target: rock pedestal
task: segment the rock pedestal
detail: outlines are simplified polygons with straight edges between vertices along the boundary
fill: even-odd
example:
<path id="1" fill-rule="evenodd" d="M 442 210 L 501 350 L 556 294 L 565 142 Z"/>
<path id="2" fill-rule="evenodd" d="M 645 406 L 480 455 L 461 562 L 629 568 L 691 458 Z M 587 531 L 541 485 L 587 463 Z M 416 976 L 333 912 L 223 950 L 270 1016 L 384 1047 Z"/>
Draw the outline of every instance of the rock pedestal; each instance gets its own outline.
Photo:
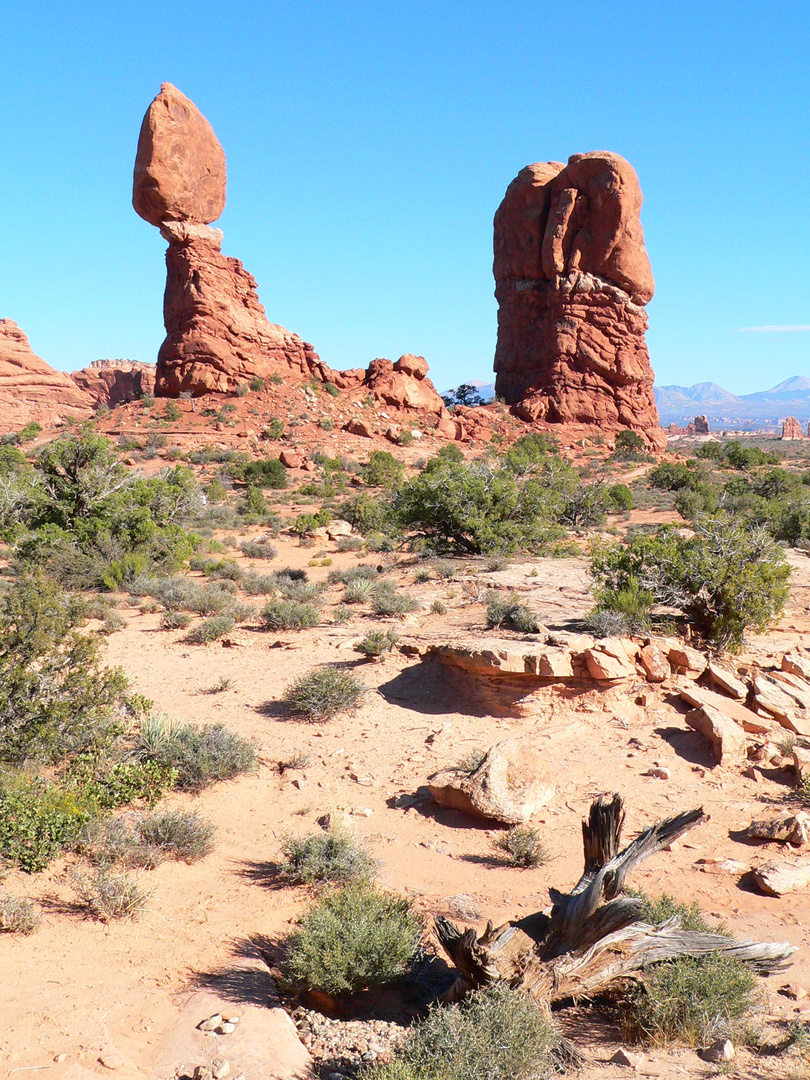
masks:
<path id="1" fill-rule="evenodd" d="M 193 103 L 170 84 L 165 82 L 146 114 L 141 129 L 134 172 L 133 205 L 139 215 L 157 227 L 168 242 L 164 319 L 167 335 L 158 355 L 155 390 L 161 396 L 235 391 L 240 383 L 296 368 L 304 375 L 312 375 L 322 366 L 312 347 L 284 328 L 268 322 L 257 293 L 255 280 L 238 261 L 221 253 L 222 232 L 207 226 L 219 217 L 225 206 L 226 174 L 225 155 L 211 127 Z"/>
<path id="2" fill-rule="evenodd" d="M 642 197 L 634 169 L 619 155 L 600 152 L 573 156 L 567 166 L 554 162 L 527 166 L 510 185 L 495 218 L 494 270 L 499 307 L 495 390 L 524 420 L 591 424 L 603 431 L 636 430 L 654 447 L 665 447 L 653 395 L 653 374 L 645 341 L 647 317 L 643 307 L 653 296 L 654 284 L 639 217 Z"/>

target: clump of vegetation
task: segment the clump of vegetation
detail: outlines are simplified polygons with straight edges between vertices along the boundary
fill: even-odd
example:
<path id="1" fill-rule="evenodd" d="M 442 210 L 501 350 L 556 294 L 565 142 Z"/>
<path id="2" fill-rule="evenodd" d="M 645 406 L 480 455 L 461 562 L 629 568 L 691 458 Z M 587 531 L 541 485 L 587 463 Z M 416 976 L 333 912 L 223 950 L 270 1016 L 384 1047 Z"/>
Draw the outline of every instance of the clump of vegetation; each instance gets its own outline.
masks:
<path id="1" fill-rule="evenodd" d="M 167 630 L 185 629 L 190 625 L 192 617 L 189 613 L 175 609 L 170 609 L 163 612 L 160 619 L 160 628 Z"/>
<path id="2" fill-rule="evenodd" d="M 164 717 L 152 717 L 148 723 L 141 725 L 139 751 L 144 758 L 176 772 L 176 786 L 182 790 L 197 791 L 215 782 L 233 778 L 254 768 L 256 764 L 256 750 L 252 744 L 221 723 L 198 726 L 187 724 L 174 725 Z"/>
<path id="3" fill-rule="evenodd" d="M 541 627 L 536 617 L 527 606 L 523 603 L 513 594 L 506 596 L 495 592 L 489 594 L 487 598 L 487 628 L 505 627 L 523 633 L 540 633 Z"/>
<path id="4" fill-rule="evenodd" d="M 736 1038 L 758 1002 L 755 977 L 745 965 L 718 952 L 704 957 L 686 957 L 654 966 L 622 1006 L 623 1025 L 631 1038 L 659 1045 L 675 1042 L 695 1047 L 704 1046 L 721 1037 Z"/>
<path id="5" fill-rule="evenodd" d="M 628 605 L 645 616 L 655 602 L 681 611 L 704 636 L 722 646 L 738 650 L 747 629 L 763 631 L 783 607 L 787 598 L 790 569 L 782 550 L 763 527 L 749 527 L 741 518 L 724 514 L 700 516 L 693 524 L 694 535 L 686 538 L 673 528 L 664 528 L 655 534 L 636 532 L 625 545 L 620 543 L 596 548 L 590 570 L 598 584 L 597 607 L 627 612 Z"/>
<path id="6" fill-rule="evenodd" d="M 267 627 L 272 630 L 282 630 L 303 629 L 313 627 L 319 624 L 321 617 L 320 609 L 314 604 L 291 599 L 270 601 L 261 611 L 261 617 Z"/>
<path id="7" fill-rule="evenodd" d="M 463 1002 L 446 1007 L 434 1007 L 425 1019 L 417 1024 L 389 1064 L 363 1070 L 364 1080 L 372 1076 L 380 1080 L 483 1080 L 550 1080 L 561 1071 L 554 1053 L 560 1041 L 551 1020 L 527 994 L 512 990 L 501 983 L 469 995 Z"/>
<path id="8" fill-rule="evenodd" d="M 365 482 L 368 486 L 377 487 L 395 488 L 401 482 L 404 472 L 404 465 L 393 456 L 389 451 L 371 451 L 368 465 L 363 470 Z"/>
<path id="9" fill-rule="evenodd" d="M 107 868 L 101 867 L 89 874 L 75 873 L 72 878 L 74 887 L 81 902 L 92 915 L 101 921 L 108 922 L 113 919 L 130 920 L 137 919 L 148 902 L 149 894 L 141 888 L 138 878 L 125 871 L 113 872 Z"/>
<path id="10" fill-rule="evenodd" d="M 536 868 L 548 862 L 549 856 L 537 829 L 528 825 L 516 825 L 493 840 L 493 846 L 505 855 L 509 863 L 513 866 L 523 868 Z"/>
<path id="11" fill-rule="evenodd" d="M 371 855 L 365 846 L 348 832 L 336 829 L 301 837 L 285 836 L 282 843 L 282 860 L 277 868 L 281 877 L 295 884 L 313 884 L 334 883 L 345 885 L 353 882 L 370 880 L 375 874 L 379 864 Z"/>
<path id="12" fill-rule="evenodd" d="M 327 665 L 303 675 L 288 687 L 282 699 L 288 713 L 294 718 L 317 723 L 324 722 L 343 712 L 357 708 L 368 688 L 354 674 L 332 665 Z"/>
<path id="13" fill-rule="evenodd" d="M 190 630 L 185 639 L 191 644 L 206 644 L 219 639 L 232 631 L 236 623 L 232 616 L 224 614 L 209 618 Z"/>
<path id="14" fill-rule="evenodd" d="M 378 657 L 393 649 L 399 643 L 399 636 L 395 630 L 390 629 L 386 631 L 378 630 L 370 631 L 359 641 L 354 645 L 355 650 L 370 658 Z"/>
<path id="15" fill-rule="evenodd" d="M 251 558 L 269 560 L 277 557 L 278 551 L 274 545 L 268 542 L 258 541 L 243 541 L 240 545 L 240 549 L 246 557 Z"/>
<path id="16" fill-rule="evenodd" d="M 358 604 L 369 603 L 373 598 L 375 594 L 375 581 L 365 577 L 361 577 L 356 579 L 348 581 L 345 587 L 343 599 L 344 603 L 349 604 Z"/>
<path id="17" fill-rule="evenodd" d="M 215 826 L 195 811 L 175 809 L 144 814 L 128 814 L 118 817 L 107 817 L 91 821 L 86 827 L 77 846 L 79 851 L 97 866 L 152 869 L 167 858 L 191 863 L 198 861 L 210 853 L 214 846 Z"/>
<path id="18" fill-rule="evenodd" d="M 359 883 L 331 892 L 314 904 L 302 917 L 297 928 L 287 939 L 287 955 L 282 966 L 283 976 L 292 985 L 336 996 L 392 982 L 404 973 L 416 954 L 422 931 L 421 922 L 413 912 L 409 900 L 380 892 L 368 883 Z"/>
<path id="19" fill-rule="evenodd" d="M 409 594 L 398 589 L 392 582 L 386 581 L 379 583 L 374 589 L 372 597 L 372 609 L 375 614 L 382 616 L 390 616 L 410 613 L 419 609 L 419 603 L 417 599 Z"/>
<path id="20" fill-rule="evenodd" d="M 139 836 L 142 842 L 160 853 L 160 856 L 190 863 L 196 862 L 203 858 L 213 850 L 216 831 L 214 824 L 197 812 L 178 809 L 150 813 L 144 816 L 138 822 L 137 827 Z"/>
<path id="21" fill-rule="evenodd" d="M 0 891 L 0 933 L 17 933 L 25 935 L 33 933 L 41 923 L 41 911 L 31 899 L 15 897 Z"/>

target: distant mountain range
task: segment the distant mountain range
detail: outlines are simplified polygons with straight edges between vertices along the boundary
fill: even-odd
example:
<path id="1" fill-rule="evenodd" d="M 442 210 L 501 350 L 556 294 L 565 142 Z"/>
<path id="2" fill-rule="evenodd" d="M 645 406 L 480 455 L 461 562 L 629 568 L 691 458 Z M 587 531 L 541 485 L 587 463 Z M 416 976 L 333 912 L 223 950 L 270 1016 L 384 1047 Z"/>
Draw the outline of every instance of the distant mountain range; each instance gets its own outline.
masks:
<path id="1" fill-rule="evenodd" d="M 702 413 L 706 415 L 712 428 L 730 427 L 745 428 L 777 425 L 788 416 L 793 416 L 802 421 L 810 421 L 810 378 L 795 375 L 768 390 L 737 396 L 714 383 L 706 382 L 687 387 L 673 385 L 655 388 L 655 396 L 662 427 L 672 423 L 683 425 Z"/>
<path id="2" fill-rule="evenodd" d="M 768 390 L 737 396 L 714 382 L 701 382 L 688 387 L 673 385 L 655 387 L 655 398 L 662 426 L 668 426 L 671 422 L 683 427 L 697 415 L 706 415 L 712 429 L 732 428 L 741 430 L 777 426 L 789 415 L 805 423 L 810 421 L 810 377 L 794 376 Z M 473 387 L 485 402 L 494 397 L 494 384 L 478 378 L 465 384 Z M 447 395 L 453 395 L 456 391 L 448 390 Z"/>

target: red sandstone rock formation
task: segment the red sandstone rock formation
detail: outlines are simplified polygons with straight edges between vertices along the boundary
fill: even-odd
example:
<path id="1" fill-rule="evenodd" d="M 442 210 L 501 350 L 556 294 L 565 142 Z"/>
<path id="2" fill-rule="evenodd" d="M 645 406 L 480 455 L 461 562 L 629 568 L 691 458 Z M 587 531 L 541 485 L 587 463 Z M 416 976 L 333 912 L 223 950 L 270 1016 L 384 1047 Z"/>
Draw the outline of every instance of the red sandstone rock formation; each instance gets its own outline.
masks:
<path id="1" fill-rule="evenodd" d="M 155 388 L 155 365 L 134 361 L 124 360 L 102 359 L 93 362 L 85 368 L 69 375 L 79 388 L 87 392 L 92 398 L 96 406 L 102 405 L 115 406 L 142 398 L 145 395 L 153 395 Z"/>
<path id="2" fill-rule="evenodd" d="M 225 154 L 210 124 L 191 101 L 170 83 L 164 83 L 145 116 L 141 128 L 134 171 L 133 204 L 138 215 L 157 227 L 167 220 L 209 223 L 218 219 L 224 210 L 226 197 L 226 167 Z"/>
<path id="3" fill-rule="evenodd" d="M 55 423 L 69 416 L 85 418 L 91 415 L 94 403 L 92 398 L 75 384 L 68 375 L 52 368 L 33 352 L 24 332 L 11 319 L 0 319 L 0 429 L 5 431 L 19 429 L 32 420 L 45 425 Z"/>
<path id="4" fill-rule="evenodd" d="M 405 353 L 395 364 L 389 360 L 378 358 L 368 368 L 362 385 L 384 403 L 393 407 L 413 410 L 427 414 L 434 414 L 445 418 L 449 415 L 432 382 L 426 378 L 428 366 L 424 358 Z"/>
<path id="5" fill-rule="evenodd" d="M 653 296 L 654 284 L 639 217 L 642 198 L 636 174 L 627 161 L 615 154 L 601 152 L 572 156 L 567 166 L 554 162 L 527 166 L 511 184 L 495 217 L 494 270 L 499 311 L 498 340 L 495 359 L 496 391 L 525 420 L 596 425 L 607 432 L 627 428 L 640 432 L 652 447 L 665 446 L 653 397 L 653 375 L 644 337 L 648 320 L 642 306 Z"/>
<path id="6" fill-rule="evenodd" d="M 142 126 L 134 172 L 133 205 L 138 215 L 158 226 L 169 245 L 167 253 L 167 282 L 164 300 L 164 319 L 167 335 L 158 355 L 155 392 L 163 396 L 234 391 L 243 382 L 296 368 L 303 376 L 328 372 L 311 347 L 296 335 L 268 321 L 257 294 L 255 281 L 238 260 L 224 256 L 221 251 L 222 232 L 207 227 L 224 209 L 226 177 L 224 153 L 207 121 L 194 105 L 170 84 L 165 84 L 148 110 Z"/>
<path id="7" fill-rule="evenodd" d="M 802 426 L 799 420 L 793 417 L 787 417 L 783 424 L 781 438 L 790 440 L 795 439 L 802 439 L 805 437 L 803 431 Z"/>

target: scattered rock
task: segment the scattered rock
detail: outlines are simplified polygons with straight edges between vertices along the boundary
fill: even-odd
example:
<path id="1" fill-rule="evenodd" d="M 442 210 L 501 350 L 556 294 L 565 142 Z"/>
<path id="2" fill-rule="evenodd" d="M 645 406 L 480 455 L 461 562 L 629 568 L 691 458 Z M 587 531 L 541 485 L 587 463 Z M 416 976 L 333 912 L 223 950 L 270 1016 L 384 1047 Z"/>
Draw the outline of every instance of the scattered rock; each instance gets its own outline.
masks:
<path id="1" fill-rule="evenodd" d="M 345 424 L 343 430 L 362 437 L 371 438 L 374 436 L 374 430 L 370 423 L 356 417 Z"/>
<path id="2" fill-rule="evenodd" d="M 803 679 L 810 681 L 810 657 L 804 656 L 795 652 L 782 655 L 781 666 L 782 671 L 798 676 Z"/>
<path id="3" fill-rule="evenodd" d="M 742 727 L 747 733 L 756 734 L 766 734 L 772 730 L 772 723 L 760 717 L 742 704 L 716 692 L 690 683 L 679 688 L 679 696 L 688 703 L 698 708 L 704 705 L 709 705 Z"/>
<path id="4" fill-rule="evenodd" d="M 807 997 L 807 990 L 801 985 L 795 983 L 791 983 L 780 986 L 779 993 L 792 1000 L 802 1000 Z"/>
<path id="5" fill-rule="evenodd" d="M 633 1053 L 623 1048 L 619 1048 L 610 1059 L 610 1063 L 638 1070 L 644 1059 L 644 1055 L 637 1053 Z"/>
<path id="6" fill-rule="evenodd" d="M 746 830 L 746 835 L 752 838 L 777 841 L 789 843 L 797 847 L 802 847 L 810 845 L 810 814 L 800 811 L 794 815 L 780 818 L 752 821 Z"/>
<path id="7" fill-rule="evenodd" d="M 734 1060 L 735 1055 L 735 1048 L 732 1042 L 728 1039 L 719 1038 L 708 1047 L 700 1051 L 700 1055 L 703 1060 L 712 1063 L 717 1063 Z"/>
<path id="8" fill-rule="evenodd" d="M 301 468 L 304 463 L 304 456 L 300 453 L 296 451 L 285 449 L 279 455 L 279 459 L 286 468 L 291 469 Z"/>
<path id="9" fill-rule="evenodd" d="M 776 860 L 766 863 L 754 870 L 753 875 L 754 882 L 763 894 L 779 897 L 787 893 L 801 890 L 810 885 L 810 857 L 803 857 L 794 861 L 782 860 Z"/>
<path id="10" fill-rule="evenodd" d="M 210 1032 L 215 1031 L 219 1025 L 223 1022 L 223 1018 L 222 1014 L 217 1013 L 200 1022 L 197 1026 L 199 1031 Z"/>
<path id="11" fill-rule="evenodd" d="M 660 766 L 652 766 L 644 775 L 663 780 L 670 780 L 671 776 L 671 771 L 668 767 Z"/>
<path id="12" fill-rule="evenodd" d="M 742 764 L 747 758 L 745 734 L 737 724 L 709 703 L 703 705 L 690 711 L 686 716 L 686 723 L 706 738 L 710 744 L 716 760 L 720 764 Z"/>
<path id="13" fill-rule="evenodd" d="M 671 670 L 667 659 L 661 650 L 654 644 L 647 644 L 639 652 L 639 662 L 643 669 L 647 681 L 654 683 L 662 682 L 669 677 Z"/>
<path id="14" fill-rule="evenodd" d="M 545 778 L 543 760 L 540 754 L 526 742 L 506 738 L 490 749 L 477 769 L 471 773 L 454 767 L 442 770 L 429 778 L 428 785 L 431 795 L 440 807 L 460 810 L 478 817 L 500 821 L 507 824 L 517 824 L 527 822 L 535 812 L 552 800 L 556 790 L 554 783 Z"/>
<path id="15" fill-rule="evenodd" d="M 599 641 L 593 648 L 589 648 L 584 651 L 584 655 L 588 671 L 591 677 L 599 681 L 615 681 L 636 676 L 635 664 L 624 653 L 605 645 L 605 641 Z"/>
<path id="16" fill-rule="evenodd" d="M 804 784 L 807 779 L 810 778 L 810 751 L 801 747 L 794 746 L 792 755 L 793 759 L 793 766 L 797 775 L 799 784 Z"/>
<path id="17" fill-rule="evenodd" d="M 229 1061 L 224 1058 L 219 1057 L 213 1059 L 210 1067 L 213 1080 L 222 1080 L 230 1074 L 231 1068 Z"/>
<path id="18" fill-rule="evenodd" d="M 733 698 L 739 701 L 744 701 L 748 693 L 748 685 L 736 675 L 732 668 L 712 659 L 708 664 L 706 670 L 711 680 Z"/>

